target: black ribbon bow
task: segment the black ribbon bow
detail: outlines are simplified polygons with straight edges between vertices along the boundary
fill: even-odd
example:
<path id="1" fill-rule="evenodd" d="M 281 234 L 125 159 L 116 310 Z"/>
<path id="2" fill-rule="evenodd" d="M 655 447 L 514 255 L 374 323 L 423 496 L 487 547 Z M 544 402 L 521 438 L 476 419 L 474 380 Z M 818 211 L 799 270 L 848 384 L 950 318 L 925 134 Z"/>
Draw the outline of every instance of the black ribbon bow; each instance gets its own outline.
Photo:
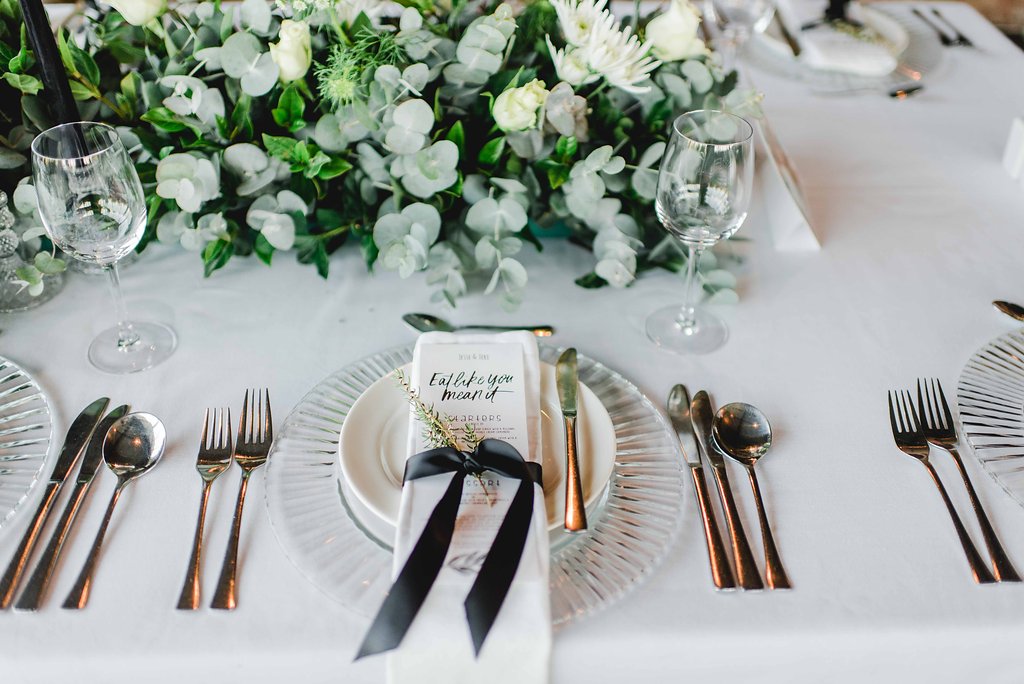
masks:
<path id="1" fill-rule="evenodd" d="M 475 652 L 478 655 L 503 603 L 518 568 L 528 535 L 534 508 L 533 485 L 542 486 L 542 470 L 540 464 L 525 461 L 513 446 L 501 440 L 484 439 L 471 454 L 449 447 L 430 450 L 411 456 L 406 463 L 404 481 L 450 473 L 455 473 L 444 494 L 435 506 L 420 537 L 395 580 L 364 639 L 356 659 L 392 650 L 401 643 L 441 570 L 453 536 L 465 478 L 486 471 L 521 481 L 464 604 Z"/>

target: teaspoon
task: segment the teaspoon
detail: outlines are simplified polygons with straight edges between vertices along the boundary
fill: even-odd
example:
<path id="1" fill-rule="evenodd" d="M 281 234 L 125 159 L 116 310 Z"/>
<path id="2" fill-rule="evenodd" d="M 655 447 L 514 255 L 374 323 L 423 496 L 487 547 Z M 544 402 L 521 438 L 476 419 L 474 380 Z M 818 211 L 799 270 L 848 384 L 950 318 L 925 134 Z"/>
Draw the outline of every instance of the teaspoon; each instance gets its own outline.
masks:
<path id="1" fill-rule="evenodd" d="M 74 586 L 63 604 L 65 609 L 83 609 L 88 602 L 92 578 L 106 531 L 114 509 L 123 490 L 130 481 L 148 471 L 160 460 L 166 446 L 166 431 L 160 420 L 149 413 L 131 413 L 121 418 L 112 425 L 103 441 L 103 456 L 107 465 L 117 477 L 117 483 L 108 505 L 104 518 L 85 563 Z"/>
<path id="2" fill-rule="evenodd" d="M 753 491 L 762 534 L 766 558 L 766 582 L 770 589 L 787 589 L 792 587 L 785 571 L 770 528 L 754 469 L 756 463 L 770 448 L 772 441 L 771 427 L 763 413 L 754 406 L 743 403 L 731 403 L 722 407 L 716 415 L 712 431 L 714 439 L 726 454 L 743 465 L 746 470 Z"/>
<path id="3" fill-rule="evenodd" d="M 554 333 L 554 328 L 548 325 L 532 326 L 506 326 L 484 325 L 468 325 L 456 326 L 443 319 L 432 315 L 421 313 L 409 313 L 402 316 L 403 321 L 420 332 L 453 332 L 465 330 L 474 330 L 498 332 L 518 331 L 523 330 L 528 331 L 539 337 L 548 337 Z"/>

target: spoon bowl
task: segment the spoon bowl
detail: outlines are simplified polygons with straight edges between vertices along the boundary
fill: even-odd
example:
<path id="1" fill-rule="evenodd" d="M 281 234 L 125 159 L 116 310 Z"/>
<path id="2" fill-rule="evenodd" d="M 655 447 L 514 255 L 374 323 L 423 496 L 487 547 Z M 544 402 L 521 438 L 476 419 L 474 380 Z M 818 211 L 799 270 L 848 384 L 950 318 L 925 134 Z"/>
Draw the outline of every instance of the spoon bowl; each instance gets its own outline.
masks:
<path id="1" fill-rule="evenodd" d="M 745 465 L 751 466 L 768 451 L 772 443 L 772 433 L 770 424 L 766 416 L 757 408 L 749 404 L 736 402 L 721 407 L 716 415 L 712 430 L 713 438 L 726 454 Z"/>
<path id="2" fill-rule="evenodd" d="M 153 467 L 163 455 L 166 445 L 166 430 L 161 421 L 150 413 L 135 412 L 125 415 L 114 423 L 106 434 L 103 444 L 103 457 L 108 467 L 119 477 L 136 477 Z"/>

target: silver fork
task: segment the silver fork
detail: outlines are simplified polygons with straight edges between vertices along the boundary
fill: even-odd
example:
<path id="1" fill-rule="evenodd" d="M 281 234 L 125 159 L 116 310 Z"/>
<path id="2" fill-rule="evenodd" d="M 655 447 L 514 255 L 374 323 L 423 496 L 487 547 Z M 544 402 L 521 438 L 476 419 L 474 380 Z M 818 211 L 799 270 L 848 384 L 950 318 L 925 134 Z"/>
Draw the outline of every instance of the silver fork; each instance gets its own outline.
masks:
<path id="1" fill-rule="evenodd" d="M 222 408 L 214 413 L 207 409 L 205 413 L 200 446 L 196 467 L 203 481 L 203 487 L 198 517 L 189 564 L 186 577 L 177 606 L 179 610 L 197 610 L 200 602 L 200 563 L 205 519 L 208 501 L 213 481 L 230 466 L 232 458 L 231 418 L 229 409 Z"/>
<path id="2" fill-rule="evenodd" d="M 272 417 L 268 390 L 264 389 L 261 394 L 254 390 L 246 392 L 235 445 L 235 460 L 241 469 L 242 473 L 231 533 L 215 595 L 210 607 L 216 609 L 233 610 L 237 604 L 236 586 L 238 546 L 243 508 L 248 480 L 253 470 L 265 464 L 273 439 Z"/>
<path id="3" fill-rule="evenodd" d="M 977 518 L 994 567 L 994 577 L 1000 581 L 1020 582 L 1021 578 L 1013 566 L 998 538 L 983 507 L 957 449 L 958 440 L 952 414 L 939 381 L 935 379 L 923 381 L 919 379 L 917 385 L 918 412 L 923 420 L 922 431 L 927 441 L 933 445 L 949 452 L 953 458 L 961 476 Z"/>
<path id="4" fill-rule="evenodd" d="M 974 546 L 941 481 L 929 460 L 930 447 L 922 432 L 918 427 L 919 423 L 909 391 L 896 392 L 890 391 L 888 395 L 890 420 L 894 439 L 899 449 L 905 453 L 915 458 L 924 465 L 940 493 L 951 518 L 970 566 L 976 583 L 992 583 L 996 581 Z"/>

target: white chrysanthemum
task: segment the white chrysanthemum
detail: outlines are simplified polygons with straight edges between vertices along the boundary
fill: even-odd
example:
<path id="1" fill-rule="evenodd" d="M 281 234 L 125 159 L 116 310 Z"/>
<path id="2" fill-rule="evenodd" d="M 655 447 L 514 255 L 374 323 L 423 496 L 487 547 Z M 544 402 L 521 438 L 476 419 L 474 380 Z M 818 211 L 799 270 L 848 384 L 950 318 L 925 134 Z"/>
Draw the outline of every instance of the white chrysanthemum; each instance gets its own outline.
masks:
<path id="1" fill-rule="evenodd" d="M 559 79 L 574 87 L 577 87 L 591 83 L 599 79 L 600 75 L 591 71 L 584 56 L 579 48 L 556 49 L 547 35 L 546 40 L 552 61 Z"/>
<path id="2" fill-rule="evenodd" d="M 569 44 L 578 47 L 587 44 L 592 36 L 593 30 L 602 20 L 604 16 L 611 16 L 606 8 L 607 0 L 551 0 L 551 5 L 555 8 L 561 29 L 566 40 Z"/>
<path id="3" fill-rule="evenodd" d="M 628 27 L 618 29 L 617 21 L 609 12 L 591 32 L 591 40 L 580 49 L 591 70 L 601 74 L 612 85 L 631 93 L 641 93 L 649 91 L 649 86 L 642 86 L 649 78 L 650 73 L 662 64 L 650 55 L 650 44 L 639 40 Z"/>

